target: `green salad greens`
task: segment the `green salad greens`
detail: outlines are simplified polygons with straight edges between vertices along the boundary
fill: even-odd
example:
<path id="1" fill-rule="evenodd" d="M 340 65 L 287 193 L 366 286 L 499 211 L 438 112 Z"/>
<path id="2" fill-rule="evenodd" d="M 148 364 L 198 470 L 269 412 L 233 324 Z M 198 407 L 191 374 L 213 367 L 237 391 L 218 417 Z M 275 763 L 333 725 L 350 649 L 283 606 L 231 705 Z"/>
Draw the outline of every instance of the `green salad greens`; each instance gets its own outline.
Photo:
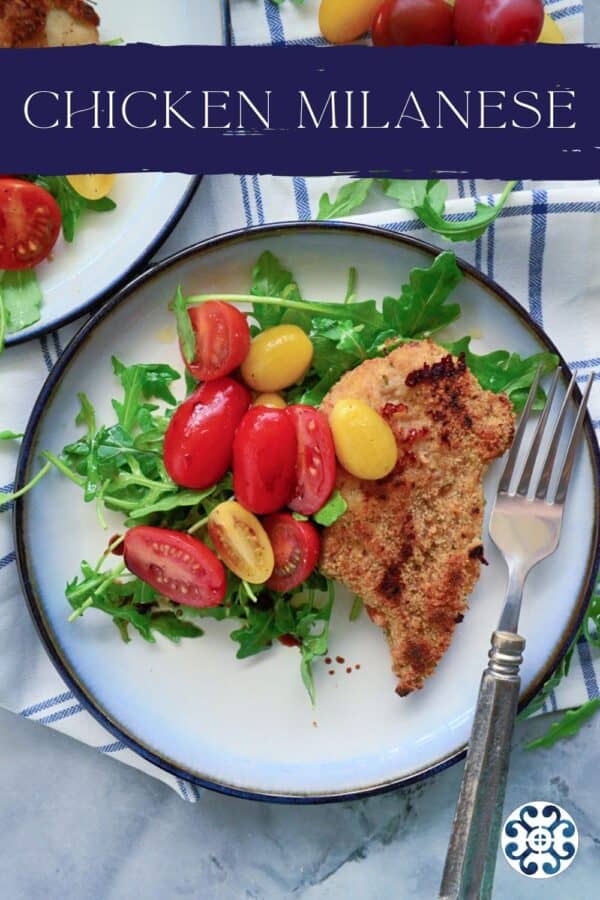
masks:
<path id="1" fill-rule="evenodd" d="M 248 306 L 253 335 L 280 323 L 293 323 L 306 331 L 315 349 L 312 364 L 302 382 L 282 392 L 287 403 L 318 405 L 332 385 L 346 372 L 370 358 L 384 356 L 405 341 L 430 337 L 461 318 L 461 306 L 451 298 L 462 277 L 453 252 L 440 253 L 428 268 L 414 268 L 395 294 L 381 299 L 359 299 L 357 273 L 352 269 L 348 275 L 344 302 L 305 299 L 294 275 L 271 252 L 263 252 L 254 267 L 248 294 L 185 296 L 179 288 L 172 301 L 184 358 L 194 354 L 187 309 L 208 300 L 225 300 Z M 115 418 L 108 424 L 100 423 L 91 400 L 82 393 L 76 424 L 81 430 L 77 439 L 67 444 L 59 455 L 43 452 L 44 466 L 23 493 L 54 467 L 81 488 L 84 502 L 95 504 L 100 524 L 106 528 L 105 510 L 121 513 L 124 527 L 143 524 L 189 532 L 211 545 L 206 525 L 212 509 L 234 496 L 230 472 L 209 489 L 198 491 L 181 488 L 170 478 L 163 461 L 163 439 L 177 403 L 171 388 L 181 375 L 166 364 L 126 364 L 113 357 L 112 364 L 118 391 L 112 403 Z M 230 572 L 226 597 L 222 606 L 200 609 L 175 604 L 129 572 L 116 555 L 124 538 L 117 535 L 96 563 L 82 562 L 80 572 L 67 584 L 66 595 L 75 620 L 92 607 L 110 616 L 125 642 L 135 633 L 152 643 L 159 634 L 174 641 L 203 635 L 203 619 L 231 620 L 235 625 L 230 636 L 237 645 L 238 660 L 267 651 L 279 637 L 298 646 L 302 679 L 314 703 L 313 661 L 327 652 L 335 585 L 317 571 L 291 593 L 279 593 L 262 586 L 251 585 Z M 464 354 L 469 367 L 484 387 L 496 392 L 506 391 L 518 411 L 539 367 L 552 371 L 558 360 L 548 352 L 527 358 L 502 350 L 479 356 L 471 350 L 469 336 L 445 346 L 454 353 Z M 322 528 L 331 526 L 347 510 L 345 500 L 337 491 L 312 519 Z M 357 598 L 349 614 L 352 621 L 359 617 L 362 605 Z M 194 389 L 196 382 L 187 374 L 187 393 Z"/>
<path id="2" fill-rule="evenodd" d="M 464 221 L 454 221 L 444 218 L 447 189 L 446 183 L 439 180 L 417 180 L 364 178 L 354 180 L 343 186 L 332 201 L 326 192 L 320 199 L 318 219 L 334 219 L 346 217 L 358 210 L 378 188 L 384 195 L 393 199 L 401 207 L 411 211 L 433 232 L 439 234 L 449 241 L 472 241 L 480 237 L 499 215 L 517 182 L 509 180 L 494 207 L 477 202 L 475 214 Z"/>

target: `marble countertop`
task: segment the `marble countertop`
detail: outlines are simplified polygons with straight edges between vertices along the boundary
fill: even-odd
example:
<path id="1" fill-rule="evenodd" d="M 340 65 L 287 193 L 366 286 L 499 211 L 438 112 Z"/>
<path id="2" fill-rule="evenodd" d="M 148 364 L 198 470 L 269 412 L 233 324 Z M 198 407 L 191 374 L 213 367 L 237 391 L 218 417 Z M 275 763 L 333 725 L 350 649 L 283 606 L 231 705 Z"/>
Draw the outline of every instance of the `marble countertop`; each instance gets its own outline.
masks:
<path id="1" fill-rule="evenodd" d="M 187 897 L 204 900 L 279 899 L 293 896 L 306 900 L 336 900 L 340 898 L 428 900 L 436 896 L 462 768 L 460 764 L 428 781 L 392 793 L 360 801 L 314 807 L 283 806 L 241 801 L 205 791 L 198 805 L 187 804 L 165 785 L 48 729 L 0 711 L 0 834 L 0 881 L 3 900 L 168 900 Z M 578 736 L 549 750 L 525 751 L 522 744 L 548 726 L 548 717 L 517 726 L 506 806 L 507 811 L 530 799 L 557 801 L 573 815 L 580 832 L 580 850 L 572 866 L 558 877 L 540 882 L 527 879 L 511 870 L 502 858 L 498 860 L 494 897 L 521 900 L 542 897 L 546 900 L 580 900 L 597 895 L 597 880 L 600 869 L 600 831 L 598 769 L 600 762 L 600 716 L 590 722 Z"/>
<path id="2" fill-rule="evenodd" d="M 198 804 L 187 804 L 163 784 L 44 727 L 0 711 L 0 894 L 4 900 L 167 900 L 183 897 L 217 900 L 300 898 L 304 900 L 335 900 L 345 897 L 373 900 L 388 898 L 427 900 L 436 896 L 462 769 L 462 763 L 425 782 L 389 794 L 360 801 L 314 807 L 299 807 L 254 803 L 205 792 Z M 600 866 L 600 719 L 597 715 L 575 738 L 559 743 L 549 750 L 525 751 L 522 744 L 548 727 L 548 717 L 517 725 L 506 805 L 508 811 L 529 800 L 557 801 L 573 815 L 580 832 L 580 850 L 570 869 L 556 878 L 539 881 L 523 878 L 499 858 L 494 897 L 521 900 L 542 897 L 546 900 L 580 900 L 597 895 Z M 586 40 L 600 42 L 600 4 L 586 0 Z"/>

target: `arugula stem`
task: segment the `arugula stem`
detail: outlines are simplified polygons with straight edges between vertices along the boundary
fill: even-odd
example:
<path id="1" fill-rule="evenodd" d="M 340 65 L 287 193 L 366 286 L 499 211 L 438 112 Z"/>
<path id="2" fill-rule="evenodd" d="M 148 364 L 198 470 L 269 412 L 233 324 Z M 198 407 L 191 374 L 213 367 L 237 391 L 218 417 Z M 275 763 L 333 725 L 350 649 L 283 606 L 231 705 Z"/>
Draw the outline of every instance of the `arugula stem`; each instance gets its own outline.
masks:
<path id="1" fill-rule="evenodd" d="M 125 563 L 121 562 L 110 572 L 105 577 L 101 578 L 95 589 L 86 599 L 81 606 L 74 610 L 72 614 L 67 618 L 70 623 L 81 616 L 86 609 L 93 605 L 94 597 L 98 596 L 106 586 L 115 580 L 126 568 Z M 70 599 L 72 599 L 89 592 L 89 585 L 84 583 L 79 590 L 73 591 L 70 595 Z"/>
<path id="2" fill-rule="evenodd" d="M 188 534 L 192 535 L 195 533 L 207 524 L 209 516 L 207 516 L 194 523 L 187 531 Z"/>
<path id="3" fill-rule="evenodd" d="M 248 294 L 216 294 L 201 294 L 186 298 L 186 302 L 188 306 L 198 305 L 213 300 L 236 303 L 270 305 L 311 312 L 315 314 L 330 317 L 336 313 L 336 308 L 343 310 L 344 306 L 335 302 L 327 304 L 318 301 L 306 300 L 294 300 L 277 297 L 265 297 Z"/>
<path id="4" fill-rule="evenodd" d="M 68 622 L 73 622 L 84 613 L 86 609 L 90 608 L 94 603 L 93 597 L 88 597 L 81 606 L 74 610 L 72 614 L 68 618 Z"/>
<path id="5" fill-rule="evenodd" d="M 52 467 L 51 463 L 47 462 L 33 478 L 22 488 L 16 492 L 4 496 L 0 495 L 0 501 L 2 505 L 8 504 L 29 492 L 48 472 Z"/>
<path id="6" fill-rule="evenodd" d="M 84 487 L 86 480 L 84 477 L 80 476 L 66 465 L 62 460 L 50 451 L 44 451 L 42 454 L 46 459 L 71 481 L 80 487 Z"/>

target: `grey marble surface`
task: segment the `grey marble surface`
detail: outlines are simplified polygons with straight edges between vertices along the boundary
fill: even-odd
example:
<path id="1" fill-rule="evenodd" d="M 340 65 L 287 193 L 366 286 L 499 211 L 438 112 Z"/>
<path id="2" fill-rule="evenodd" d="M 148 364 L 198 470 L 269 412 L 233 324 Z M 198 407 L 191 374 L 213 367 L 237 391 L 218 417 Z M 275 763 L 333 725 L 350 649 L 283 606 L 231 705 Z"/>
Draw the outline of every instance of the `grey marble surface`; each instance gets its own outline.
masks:
<path id="1" fill-rule="evenodd" d="M 307 900 L 388 900 L 429 900 L 436 895 L 462 768 L 461 764 L 424 783 L 368 800 L 318 807 L 291 807 L 252 803 L 206 793 L 198 805 L 186 804 L 164 785 L 55 732 L 0 710 L 0 899 L 5 900 L 166 900 L 183 897 L 205 900 L 238 900 L 243 897 L 270 900 L 294 896 Z M 554 879 L 533 882 L 513 872 L 501 858 L 498 863 L 494 897 L 515 900 L 584 900 L 597 896 L 600 867 L 600 717 L 596 718 L 576 737 L 549 750 L 526 752 L 522 744 L 547 726 L 548 719 L 520 724 L 516 733 L 506 808 L 511 809 L 530 799 L 556 800 L 572 813 L 580 830 L 580 851 L 570 870 Z M 586 0 L 586 33 L 588 41 L 600 41 L 600 1 Z"/>

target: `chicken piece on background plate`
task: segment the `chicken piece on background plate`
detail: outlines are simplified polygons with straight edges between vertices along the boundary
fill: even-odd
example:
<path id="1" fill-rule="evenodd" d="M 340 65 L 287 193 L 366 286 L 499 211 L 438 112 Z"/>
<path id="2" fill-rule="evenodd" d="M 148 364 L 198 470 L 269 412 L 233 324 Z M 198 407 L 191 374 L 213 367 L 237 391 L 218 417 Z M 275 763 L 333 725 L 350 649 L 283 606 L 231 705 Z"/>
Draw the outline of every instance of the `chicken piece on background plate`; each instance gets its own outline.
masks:
<path id="1" fill-rule="evenodd" d="M 348 397 L 362 400 L 380 413 L 392 428 L 398 447 L 397 467 L 385 478 L 377 481 L 360 480 L 339 468 L 336 484 L 349 505 L 346 514 L 324 532 L 321 568 L 326 575 L 342 583 L 363 599 L 372 621 L 384 630 L 390 647 L 398 694 L 404 696 L 422 687 L 449 646 L 455 626 L 463 619 L 468 597 L 478 578 L 483 560 L 482 531 L 484 506 L 483 477 L 488 464 L 507 450 L 514 436 L 514 413 L 508 397 L 483 390 L 462 359 L 454 357 L 430 340 L 407 343 L 383 358 L 368 360 L 341 378 L 324 399 L 321 408 L 328 416 L 337 402 Z"/>
<path id="2" fill-rule="evenodd" d="M 98 30 L 100 19 L 94 8 L 83 0 L 0 0 L 0 48 L 21 48 L 71 46 L 97 43 L 99 39 Z"/>

